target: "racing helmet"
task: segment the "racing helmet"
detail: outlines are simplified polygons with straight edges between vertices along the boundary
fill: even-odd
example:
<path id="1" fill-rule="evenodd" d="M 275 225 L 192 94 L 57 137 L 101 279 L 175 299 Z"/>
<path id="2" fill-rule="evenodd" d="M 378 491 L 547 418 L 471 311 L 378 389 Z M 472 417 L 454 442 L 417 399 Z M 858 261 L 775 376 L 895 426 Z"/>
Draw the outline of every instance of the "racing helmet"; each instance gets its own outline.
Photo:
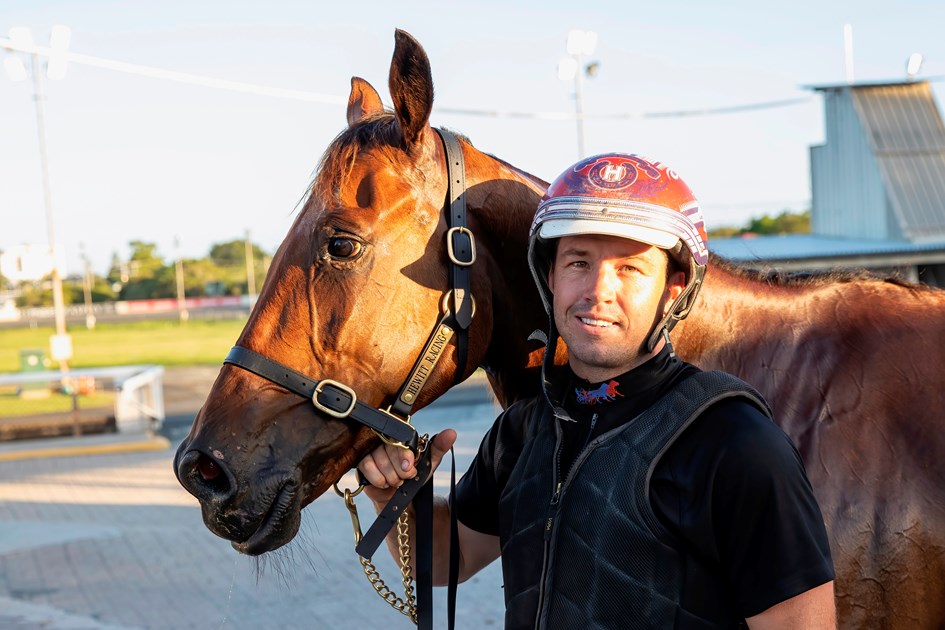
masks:
<path id="1" fill-rule="evenodd" d="M 549 187 L 538 207 L 530 229 L 528 261 L 555 335 L 551 293 L 547 280 L 555 252 L 554 239 L 572 235 L 597 234 L 623 237 L 664 249 L 686 274 L 686 285 L 668 313 L 650 334 L 646 348 L 647 352 L 681 320 L 687 316 L 701 286 L 708 260 L 707 238 L 702 214 L 695 196 L 674 170 L 664 164 L 636 154 L 608 153 L 583 159 L 564 171 Z"/>

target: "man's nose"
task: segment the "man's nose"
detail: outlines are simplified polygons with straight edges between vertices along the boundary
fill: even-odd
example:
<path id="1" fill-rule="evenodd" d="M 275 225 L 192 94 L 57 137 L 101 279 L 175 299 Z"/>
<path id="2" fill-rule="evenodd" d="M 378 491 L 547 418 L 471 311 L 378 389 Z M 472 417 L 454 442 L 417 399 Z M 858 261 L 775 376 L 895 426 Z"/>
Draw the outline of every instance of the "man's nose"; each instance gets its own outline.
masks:
<path id="1" fill-rule="evenodd" d="M 598 302 L 605 302 L 612 301 L 616 295 L 618 284 L 618 280 L 616 271 L 611 265 L 598 265 L 595 269 L 589 287 L 589 297 Z"/>

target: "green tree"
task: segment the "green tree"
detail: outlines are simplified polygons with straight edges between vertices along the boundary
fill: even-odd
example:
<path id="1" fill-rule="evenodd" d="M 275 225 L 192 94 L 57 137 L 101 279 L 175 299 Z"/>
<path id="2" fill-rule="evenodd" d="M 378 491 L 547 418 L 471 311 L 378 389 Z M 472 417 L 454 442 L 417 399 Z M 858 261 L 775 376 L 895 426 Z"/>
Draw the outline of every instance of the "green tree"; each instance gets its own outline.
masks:
<path id="1" fill-rule="evenodd" d="M 131 250 L 131 255 L 127 264 L 127 272 L 128 282 L 121 289 L 120 298 L 124 300 L 143 299 L 150 299 L 176 296 L 176 281 L 174 264 L 166 264 L 158 254 L 156 244 L 144 241 L 134 240 L 129 243 Z"/>
<path id="2" fill-rule="evenodd" d="M 240 295 L 248 293 L 248 284 L 246 274 L 246 240 L 233 240 L 226 242 L 214 244 L 210 250 L 210 259 L 219 267 L 219 275 L 216 280 L 224 283 L 224 292 L 229 295 Z M 266 262 L 269 258 L 267 253 L 257 244 L 253 243 L 252 248 L 256 290 L 259 291 L 265 278 Z"/>
<path id="3" fill-rule="evenodd" d="M 779 214 L 772 216 L 767 214 L 751 219 L 745 227 L 725 227 L 712 230 L 709 234 L 709 238 L 727 238 L 741 236 L 747 234 L 769 235 L 784 234 L 805 234 L 810 233 L 810 210 L 796 212 L 785 209 Z"/>
<path id="4" fill-rule="evenodd" d="M 209 256 L 212 261 L 220 266 L 241 265 L 245 267 L 246 249 L 245 240 L 234 240 L 226 242 L 220 243 L 212 245 Z M 252 246 L 254 261 L 261 261 L 266 256 L 266 252 L 257 244 L 253 243 Z"/>

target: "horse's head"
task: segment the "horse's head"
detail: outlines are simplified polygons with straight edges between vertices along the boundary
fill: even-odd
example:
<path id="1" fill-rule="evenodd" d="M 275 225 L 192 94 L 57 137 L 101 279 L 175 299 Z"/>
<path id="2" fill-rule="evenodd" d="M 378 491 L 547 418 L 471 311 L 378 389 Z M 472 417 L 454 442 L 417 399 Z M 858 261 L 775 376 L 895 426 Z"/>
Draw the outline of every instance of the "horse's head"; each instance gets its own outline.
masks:
<path id="1" fill-rule="evenodd" d="M 444 146 L 428 122 L 434 96 L 429 61 L 419 43 L 398 30 L 389 83 L 395 111 L 385 112 L 377 92 L 367 82 L 354 77 L 347 111 L 348 127 L 333 141 L 323 157 L 306 202 L 274 258 L 264 288 L 237 343 L 314 379 L 332 379 L 353 388 L 359 401 L 380 409 L 392 403 L 441 315 L 441 306 L 450 286 L 446 243 L 448 228 L 444 207 L 448 187 Z M 200 501 L 206 526 L 245 553 L 255 555 L 277 548 L 293 538 L 300 523 L 300 509 L 322 494 L 379 441 L 369 429 L 318 411 L 309 400 L 251 372 L 232 365 L 224 365 L 174 462 L 179 480 Z M 451 386 L 458 370 L 463 378 L 482 362 L 492 330 L 489 265 L 472 266 L 472 290 L 479 309 L 468 333 L 468 360 L 460 367 L 454 345 L 445 347 L 416 404 L 421 406 Z"/>

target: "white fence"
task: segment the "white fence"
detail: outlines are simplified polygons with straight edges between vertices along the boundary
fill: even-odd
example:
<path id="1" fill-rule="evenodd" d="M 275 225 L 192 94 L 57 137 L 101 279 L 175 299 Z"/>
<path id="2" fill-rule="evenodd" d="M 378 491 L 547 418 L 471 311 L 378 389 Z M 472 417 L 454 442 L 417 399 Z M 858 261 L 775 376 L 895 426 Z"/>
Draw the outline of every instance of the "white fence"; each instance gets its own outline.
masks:
<path id="1" fill-rule="evenodd" d="M 163 390 L 163 367 L 150 365 L 72 369 L 65 373 L 58 371 L 29 372 L 0 374 L 0 386 L 12 386 L 41 383 L 58 386 L 66 379 L 94 378 L 97 388 L 111 389 L 116 392 L 114 407 L 116 425 L 118 432 L 151 432 L 160 428 L 165 418 Z"/>

